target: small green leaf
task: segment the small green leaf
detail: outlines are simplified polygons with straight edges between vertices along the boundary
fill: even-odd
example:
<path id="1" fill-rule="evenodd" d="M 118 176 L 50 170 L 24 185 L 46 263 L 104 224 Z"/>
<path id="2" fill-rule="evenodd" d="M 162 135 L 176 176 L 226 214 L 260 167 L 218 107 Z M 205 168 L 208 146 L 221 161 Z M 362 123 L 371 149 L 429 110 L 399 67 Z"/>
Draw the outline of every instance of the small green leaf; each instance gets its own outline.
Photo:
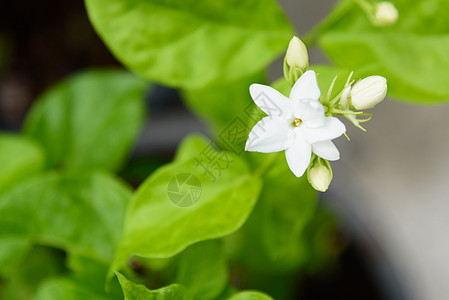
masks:
<path id="1" fill-rule="evenodd" d="M 229 298 L 229 300 L 274 300 L 271 297 L 261 292 L 255 291 L 244 291 L 236 294 Z"/>
<path id="2" fill-rule="evenodd" d="M 74 175 L 61 175 L 54 173 L 48 173 L 28 180 L 18 185 L 0 197 L 0 238 L 12 237 L 64 249 L 71 254 L 83 255 L 107 262 L 111 260 L 120 235 L 125 208 L 131 196 L 129 189 L 120 182 L 106 173 L 97 172 Z"/>
<path id="3" fill-rule="evenodd" d="M 181 285 L 177 284 L 172 284 L 168 286 L 155 290 L 148 290 L 145 286 L 131 282 L 120 273 L 116 272 L 117 277 L 119 281 L 123 291 L 125 300 L 191 300 L 192 298 L 189 294 L 187 290 Z"/>
<path id="4" fill-rule="evenodd" d="M 40 147 L 30 140 L 23 137 L 7 134 L 0 134 L 0 195 L 16 183 L 32 175 L 43 168 L 44 164 L 44 155 Z"/>
<path id="5" fill-rule="evenodd" d="M 250 174 L 246 165 L 242 159 L 231 153 L 222 151 L 216 151 L 212 144 L 204 144 L 203 149 L 197 153 L 192 153 L 189 147 L 189 160 L 183 153 L 176 155 L 183 158 L 162 167 L 152 174 L 140 187 L 136 193 L 126 217 L 124 233 L 118 247 L 112 269 L 116 269 L 122 266 L 131 255 L 135 254 L 146 257 L 162 258 L 172 256 L 195 242 L 224 236 L 235 231 L 245 222 L 255 203 L 261 188 L 260 178 Z M 214 157 L 214 161 L 207 160 Z"/>
<path id="6" fill-rule="evenodd" d="M 255 73 L 263 69 L 286 49 L 288 42 L 294 33 L 291 26 L 275 0 L 237 0 L 227 1 L 223 0 L 207 1 L 186 0 L 182 1 L 172 0 L 162 2 L 154 0 L 136 0 L 132 1 L 120 0 L 85 0 L 90 19 L 98 33 L 118 59 L 131 69 L 141 74 L 146 78 L 171 86 L 193 89 L 198 89 L 219 82 L 230 82 Z"/>
<path id="7" fill-rule="evenodd" d="M 186 287 L 191 293 L 194 299 L 202 300 L 215 299 L 223 290 L 227 283 L 227 268 L 224 256 L 222 244 L 218 240 L 213 240 L 195 244 L 189 247 L 180 254 L 177 271 L 176 282 Z"/>
<path id="8" fill-rule="evenodd" d="M 88 70 L 69 77 L 42 95 L 31 111 L 25 123 L 24 133 L 42 144 L 48 156 L 49 166 L 78 171 L 87 169 L 102 168 L 113 170 L 120 168 L 127 156 L 130 149 L 136 138 L 142 124 L 144 113 L 144 93 L 148 84 L 128 72 L 117 70 Z"/>

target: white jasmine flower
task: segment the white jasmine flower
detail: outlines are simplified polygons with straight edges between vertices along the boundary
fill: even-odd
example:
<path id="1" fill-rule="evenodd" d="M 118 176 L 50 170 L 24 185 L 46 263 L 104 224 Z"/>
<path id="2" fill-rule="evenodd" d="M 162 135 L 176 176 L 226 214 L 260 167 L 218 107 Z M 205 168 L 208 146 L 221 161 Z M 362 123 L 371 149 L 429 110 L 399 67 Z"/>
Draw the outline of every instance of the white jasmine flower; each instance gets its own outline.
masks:
<path id="1" fill-rule="evenodd" d="M 375 22 L 377 26 L 382 26 L 380 27 L 393 25 L 397 22 L 398 16 L 398 11 L 392 2 L 385 1 L 377 4 L 375 8 L 374 17 Z"/>
<path id="2" fill-rule="evenodd" d="M 294 36 L 291 40 L 287 49 L 286 56 L 286 60 L 287 64 L 291 67 L 295 67 L 305 70 L 308 66 L 309 62 L 308 61 L 308 54 L 306 46 L 304 44 L 298 37 Z"/>
<path id="3" fill-rule="evenodd" d="M 346 130 L 344 124 L 335 117 L 325 117 L 323 105 L 319 102 L 320 92 L 316 79 L 315 71 L 307 71 L 295 83 L 288 98 L 269 86 L 254 84 L 250 86 L 250 93 L 254 101 L 268 116 L 264 118 L 255 125 L 249 135 L 245 150 L 266 153 L 276 152 L 285 150 L 287 162 L 292 172 L 298 177 L 302 176 L 310 163 L 312 150 L 318 156 L 328 160 L 339 160 L 339 152 L 331 140 L 341 136 Z"/>
<path id="4" fill-rule="evenodd" d="M 359 110 L 368 109 L 373 107 L 384 99 L 387 93 L 387 82 L 385 78 L 381 76 L 370 76 L 363 79 L 356 83 L 352 88 L 350 92 L 351 102 L 354 107 Z"/>
<path id="5" fill-rule="evenodd" d="M 310 169 L 309 176 L 309 180 L 312 186 L 318 191 L 325 192 L 328 188 L 332 179 L 332 177 L 331 173 L 327 167 L 323 165 L 318 165 L 320 166 L 314 166 L 314 167 Z"/>

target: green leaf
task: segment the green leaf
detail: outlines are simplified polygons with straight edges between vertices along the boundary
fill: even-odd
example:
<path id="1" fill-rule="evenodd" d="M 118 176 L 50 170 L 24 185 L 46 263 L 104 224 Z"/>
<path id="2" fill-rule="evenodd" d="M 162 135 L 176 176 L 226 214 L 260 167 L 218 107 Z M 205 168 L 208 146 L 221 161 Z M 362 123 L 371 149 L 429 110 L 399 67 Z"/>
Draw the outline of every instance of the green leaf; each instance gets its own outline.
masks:
<path id="1" fill-rule="evenodd" d="M 3 277 L 4 282 L 2 282 L 1 299 L 6 300 L 27 300 L 32 299 L 32 297 L 36 291 L 39 284 L 44 278 L 51 276 L 55 276 L 65 271 L 64 264 L 64 253 L 55 249 L 39 246 L 32 248 L 20 264 L 19 267 L 11 271 Z"/>
<path id="2" fill-rule="evenodd" d="M 199 153 L 207 146 L 210 141 L 201 134 L 193 133 L 184 138 L 179 145 L 175 155 L 174 161 L 178 162 L 182 162 L 187 161 Z"/>
<path id="3" fill-rule="evenodd" d="M 44 159 L 44 155 L 40 147 L 29 139 L 9 134 L 0 134 L 0 195 L 9 188 L 18 182 L 42 169 L 45 163 Z"/>
<path id="4" fill-rule="evenodd" d="M 265 274 L 282 273 L 294 271 L 301 267 L 305 262 L 304 246 L 301 240 L 304 230 L 313 217 L 317 206 L 317 193 L 308 182 L 306 177 L 298 178 L 292 174 L 285 160 L 285 153 L 272 154 L 267 158 L 267 154 L 253 153 L 250 157 L 256 165 L 265 160 L 273 160 L 272 167 L 263 177 L 263 187 L 260 198 L 248 220 L 240 231 L 239 231 L 227 241 L 234 250 L 232 255 L 236 257 L 240 263 L 247 266 L 256 272 Z M 258 249 L 257 253 L 252 249 Z"/>
<path id="5" fill-rule="evenodd" d="M 105 173 L 98 172 L 75 175 L 61 175 L 54 173 L 48 173 L 28 180 L 18 185 L 0 197 L 0 238 L 13 237 L 63 249 L 71 254 L 82 255 L 103 261 L 108 263 L 112 258 L 115 247 L 120 237 L 125 208 L 131 195 L 129 189 L 116 179 Z"/>
<path id="6" fill-rule="evenodd" d="M 36 295 L 33 299 L 36 300 L 58 300 L 62 299 L 67 300 L 80 300 L 84 299 L 95 300 L 106 300 L 121 299 L 117 297 L 113 298 L 108 295 L 103 294 L 99 294 L 95 292 L 85 289 L 84 287 L 69 279 L 63 278 L 59 278 L 45 281 L 39 289 Z"/>
<path id="7" fill-rule="evenodd" d="M 171 86 L 193 89 L 197 89 L 223 81 L 230 82 L 260 71 L 285 50 L 293 33 L 292 27 L 276 2 L 272 0 L 239 0 L 227 1 L 223 0 L 205 1 L 187 0 L 183 1 L 171 0 L 162 2 L 153 0 L 85 0 L 90 19 L 98 33 L 118 59 L 131 69 L 141 74 L 146 78 Z"/>
<path id="8" fill-rule="evenodd" d="M 229 126 L 238 119 L 242 121 L 242 127 L 246 129 L 249 133 L 250 128 L 247 121 L 251 117 L 250 110 L 253 103 L 249 91 L 249 86 L 254 83 L 265 83 L 264 75 L 255 75 L 230 83 L 222 83 L 198 90 L 184 90 L 183 95 L 184 101 L 190 110 L 206 121 L 214 134 L 218 136 Z"/>
<path id="9" fill-rule="evenodd" d="M 182 285 L 176 284 L 172 284 L 168 286 L 155 290 L 148 290 L 145 286 L 138 284 L 132 282 L 127 279 L 120 273 L 116 272 L 117 278 L 118 278 L 123 291 L 125 300 L 190 300 L 192 299 L 188 292 Z"/>
<path id="10" fill-rule="evenodd" d="M 123 295 L 118 280 L 114 279 L 113 284 L 109 283 L 108 287 L 108 291 L 105 291 L 105 282 L 108 266 L 100 262 L 83 257 L 70 255 L 68 261 L 68 266 L 71 272 L 63 276 L 51 278 L 47 279 L 40 285 L 34 298 L 36 300 L 82 300 L 86 299 L 101 300 L 123 300 Z"/>
<path id="11" fill-rule="evenodd" d="M 23 137 L 2 133 L 0 136 L 0 195 L 5 193 L 16 185 L 32 176 L 43 168 L 45 163 L 44 155 L 40 147 L 30 140 Z M 20 237 L 14 236 L 2 236 L 0 239 L 0 274 L 9 274 L 21 260 L 28 250 L 30 245 L 29 241 Z"/>
<path id="12" fill-rule="evenodd" d="M 339 11 L 339 18 L 335 18 L 322 29 L 323 35 L 319 40 L 319 44 L 327 54 L 329 58 L 342 68 L 358 70 L 365 76 L 378 74 L 387 78 L 389 89 L 389 95 L 395 98 L 422 103 L 438 103 L 449 99 L 448 73 L 449 63 L 447 56 L 449 49 L 449 28 L 447 21 L 449 14 L 449 5 L 447 1 L 435 0 L 428 1 L 424 0 L 413 1 L 395 0 L 394 2 L 399 11 L 398 23 L 390 28 L 376 28 L 371 25 L 363 11 L 357 5 L 348 5 L 349 1 L 344 1 L 340 6 L 346 8 Z"/>
<path id="13" fill-rule="evenodd" d="M 263 293 L 256 291 L 244 291 L 236 294 L 229 298 L 229 300 L 273 300 L 273 298 Z"/>
<path id="14" fill-rule="evenodd" d="M 24 127 L 24 133 L 42 144 L 48 156 L 49 165 L 72 170 L 103 168 L 114 170 L 120 168 L 127 156 L 130 149 L 136 138 L 143 121 L 144 111 L 144 94 L 147 84 L 128 72 L 117 70 L 88 70 L 69 77 L 42 95 L 29 114 Z"/>
<path id="15" fill-rule="evenodd" d="M 191 293 L 194 299 L 205 300 L 214 299 L 225 289 L 227 282 L 227 268 L 222 245 L 219 240 L 211 240 L 192 245 L 180 254 L 177 271 L 176 282 L 186 287 Z"/>
<path id="16" fill-rule="evenodd" d="M 312 273 L 323 269 L 328 268 L 334 264 L 346 245 L 346 241 L 339 236 L 338 221 L 331 211 L 321 207 L 316 212 L 310 221 L 302 237 L 302 243 L 305 247 L 304 251 L 307 258 L 305 268 L 306 272 Z"/>
<path id="17" fill-rule="evenodd" d="M 270 170 L 264 177 L 264 187 L 261 193 L 260 206 L 262 218 L 260 223 L 261 229 L 260 236 L 269 256 L 269 261 L 273 261 L 279 269 L 293 269 L 299 265 L 303 260 L 301 254 L 301 246 L 298 240 L 307 224 L 309 223 L 315 212 L 317 204 L 317 193 L 311 186 L 305 176 L 298 179 L 293 175 L 284 161 L 283 161 Z M 283 152 L 280 159 L 284 160 Z"/>
<path id="18" fill-rule="evenodd" d="M 13 271 L 21 261 L 26 254 L 30 247 L 32 243 L 27 239 L 22 237 L 8 236 L 2 236 L 0 239 L 0 275 L 5 276 Z"/>
<path id="19" fill-rule="evenodd" d="M 183 157 L 157 170 L 140 186 L 127 213 L 123 237 L 118 247 L 112 270 L 121 267 L 132 254 L 147 257 L 161 258 L 171 256 L 181 251 L 189 245 L 199 241 L 225 236 L 235 231 L 245 222 L 255 203 L 261 188 L 260 178 L 250 174 L 246 165 L 239 157 L 228 152 L 214 150 L 213 144 L 203 142 L 203 149 L 199 152 L 190 152 L 192 148 L 183 147 L 179 149 L 189 149 L 190 158 L 185 160 L 185 154 L 178 154 L 177 157 Z M 214 160 L 208 161 L 209 157 Z"/>

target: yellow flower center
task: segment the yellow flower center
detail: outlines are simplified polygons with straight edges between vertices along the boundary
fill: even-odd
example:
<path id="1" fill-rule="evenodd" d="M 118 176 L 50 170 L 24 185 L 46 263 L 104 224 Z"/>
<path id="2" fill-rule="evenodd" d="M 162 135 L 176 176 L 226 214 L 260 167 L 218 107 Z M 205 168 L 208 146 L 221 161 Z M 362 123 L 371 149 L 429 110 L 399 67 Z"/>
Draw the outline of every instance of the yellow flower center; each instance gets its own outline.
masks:
<path id="1" fill-rule="evenodd" d="M 298 127 L 299 127 L 302 122 L 302 120 L 298 118 L 295 118 L 292 123 L 293 126 Z"/>

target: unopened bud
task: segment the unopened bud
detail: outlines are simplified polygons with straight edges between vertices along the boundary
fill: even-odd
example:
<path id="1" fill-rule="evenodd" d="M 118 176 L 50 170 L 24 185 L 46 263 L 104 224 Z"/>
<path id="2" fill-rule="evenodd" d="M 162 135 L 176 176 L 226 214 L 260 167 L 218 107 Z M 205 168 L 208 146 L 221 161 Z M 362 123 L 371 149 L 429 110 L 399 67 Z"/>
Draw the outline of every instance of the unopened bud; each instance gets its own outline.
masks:
<path id="1" fill-rule="evenodd" d="M 309 181 L 314 188 L 318 191 L 325 192 L 328 188 L 332 179 L 332 175 L 330 171 L 326 166 L 322 165 L 318 165 L 311 168 L 309 174 Z"/>
<path id="2" fill-rule="evenodd" d="M 309 63 L 308 58 L 308 54 L 307 49 L 305 45 L 298 37 L 294 36 L 291 40 L 288 47 L 286 54 L 286 61 L 289 67 L 302 69 L 304 73 L 304 70 L 308 68 Z"/>
<path id="3" fill-rule="evenodd" d="M 385 97 L 387 92 L 387 82 L 385 78 L 381 76 L 370 76 L 363 79 L 356 83 L 352 88 L 350 94 L 352 105 L 358 110 L 368 109 L 373 107 L 377 104 L 381 102 Z"/>
<path id="4" fill-rule="evenodd" d="M 396 7 L 395 7 L 393 3 L 385 1 L 386 2 L 381 2 L 377 4 L 376 3 L 374 14 L 374 21 L 375 25 L 382 27 L 390 26 L 395 24 L 397 22 L 398 16 L 398 11 Z"/>

